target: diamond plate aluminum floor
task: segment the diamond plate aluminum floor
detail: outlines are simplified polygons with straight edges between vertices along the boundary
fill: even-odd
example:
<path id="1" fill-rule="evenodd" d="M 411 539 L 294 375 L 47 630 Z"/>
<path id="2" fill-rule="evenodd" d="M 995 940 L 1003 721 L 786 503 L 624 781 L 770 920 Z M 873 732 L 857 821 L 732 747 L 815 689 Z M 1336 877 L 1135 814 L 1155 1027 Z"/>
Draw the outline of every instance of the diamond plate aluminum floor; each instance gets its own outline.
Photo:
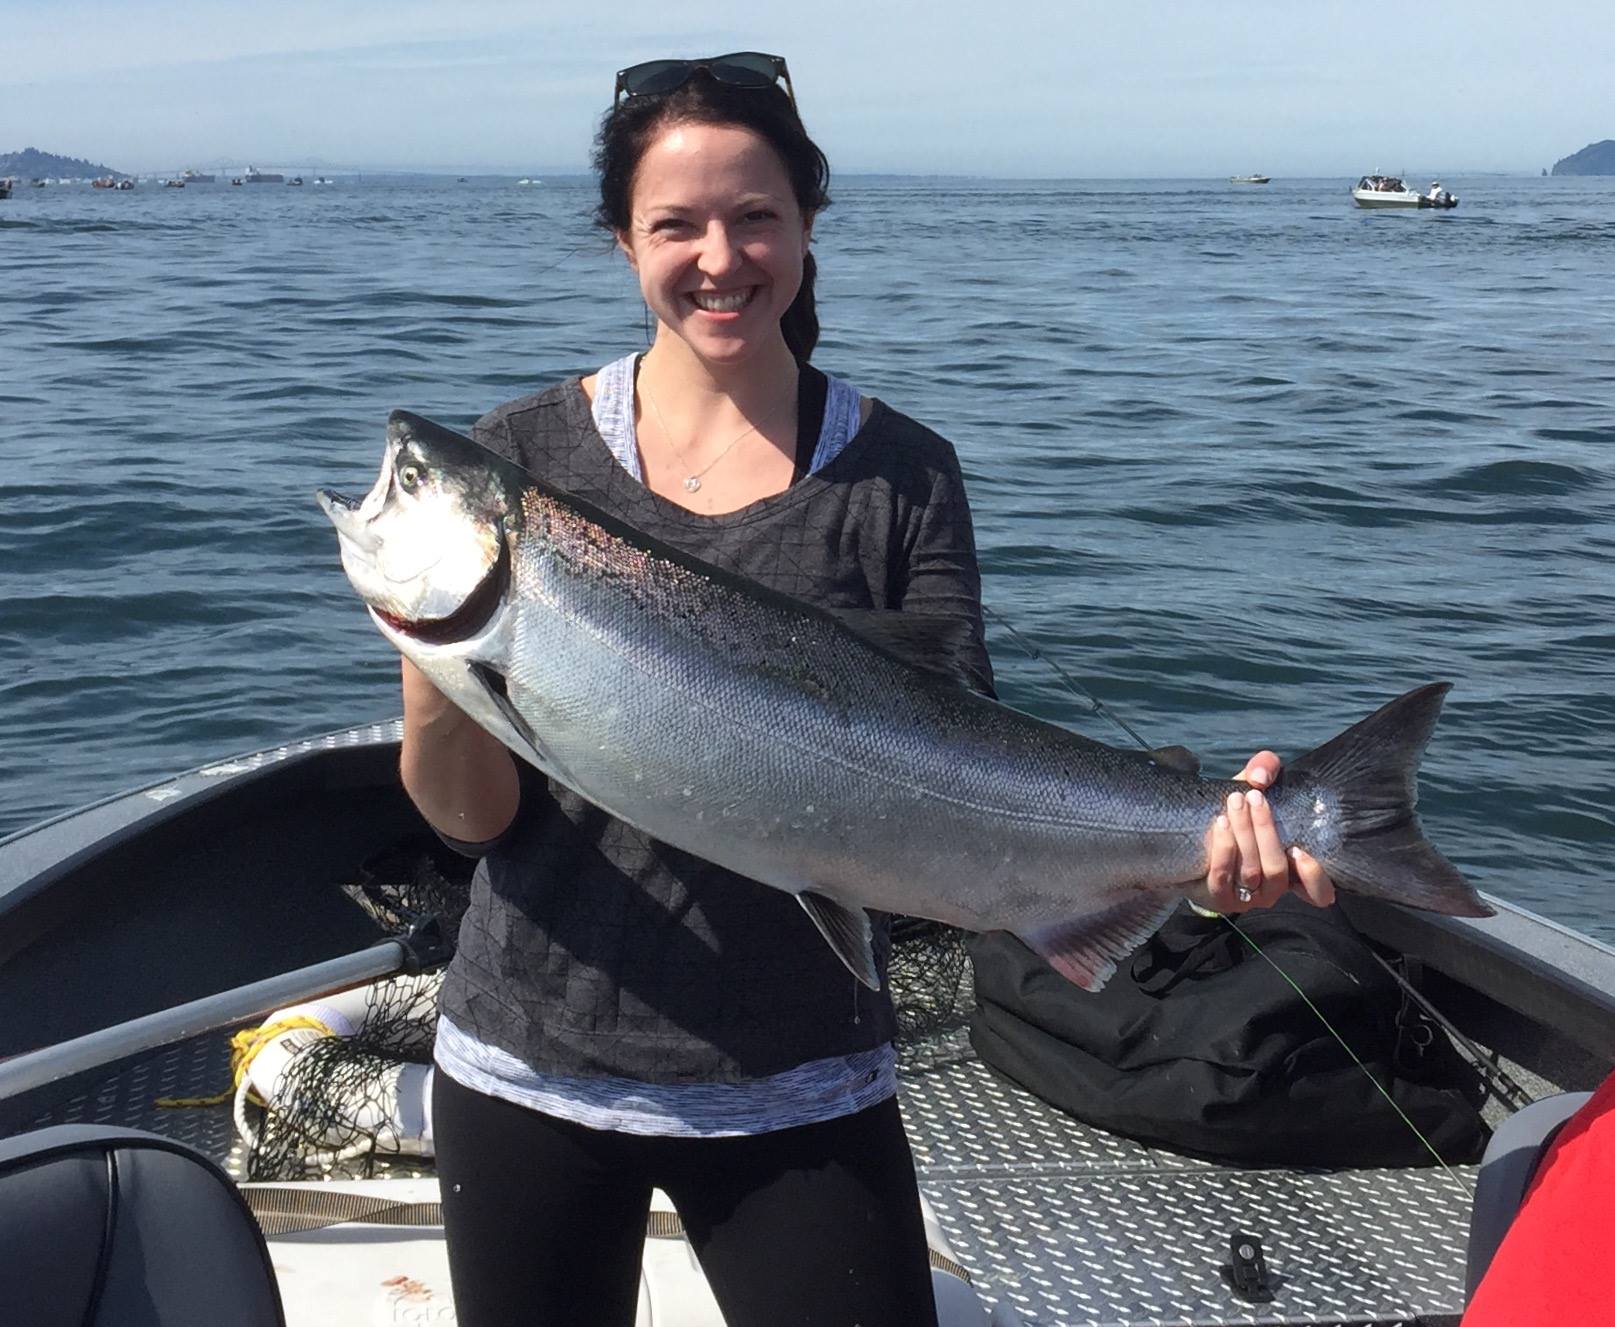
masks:
<path id="1" fill-rule="evenodd" d="M 922 1185 L 959 1261 L 969 1270 L 983 1299 L 1009 1301 L 1029 1327 L 1223 1327 L 1230 1324 L 1446 1324 L 1462 1309 L 1464 1255 L 1473 1167 L 1450 1176 L 1430 1171 L 1305 1172 L 1238 1170 L 1158 1151 L 1083 1125 L 1028 1095 L 975 1060 L 962 1033 L 918 1062 L 906 1056 L 900 1097 Z M 146 1129 L 193 1145 L 242 1179 L 245 1159 L 227 1107 L 158 1107 L 158 1098 L 208 1096 L 230 1081 L 228 1036 L 216 1034 L 162 1049 L 33 1120 L 31 1124 L 94 1122 Z M 1221 1276 L 1231 1232 L 1256 1233 L 1278 1286 L 1275 1301 L 1258 1306 L 1237 1300 Z M 414 1159 L 379 1171 L 413 1177 L 424 1173 Z"/>
<path id="2" fill-rule="evenodd" d="M 1465 1249 L 1474 1169 L 1308 1172 L 1229 1168 L 1164 1152 L 1082 1125 L 993 1074 L 959 1040 L 953 1054 L 905 1070 L 901 1099 L 922 1186 L 959 1260 L 968 1268 L 984 1298 L 1008 1300 L 1028 1324 L 1081 1324 L 1085 1327 L 1220 1327 L 1224 1324 L 1439 1323 L 1454 1321 L 1462 1311 Z M 1221 1274 L 1235 1230 L 1259 1236 L 1278 1290 L 1271 1304 L 1246 1304 L 1235 1297 Z"/>

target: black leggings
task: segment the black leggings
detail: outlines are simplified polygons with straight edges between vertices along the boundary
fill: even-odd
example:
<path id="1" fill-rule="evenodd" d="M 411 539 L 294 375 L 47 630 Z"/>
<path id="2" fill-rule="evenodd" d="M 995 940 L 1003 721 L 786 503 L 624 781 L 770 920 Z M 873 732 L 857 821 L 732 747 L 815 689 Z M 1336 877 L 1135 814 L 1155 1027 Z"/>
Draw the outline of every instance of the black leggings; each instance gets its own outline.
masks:
<path id="1" fill-rule="evenodd" d="M 633 1327 L 651 1189 L 661 1187 L 673 1201 L 729 1327 L 933 1327 L 936 1316 L 913 1162 L 894 1098 L 846 1118 L 754 1136 L 708 1139 L 652 1137 L 593 1130 L 467 1089 L 440 1070 L 434 1075 L 433 1124 L 457 1320 L 464 1327 Z"/>

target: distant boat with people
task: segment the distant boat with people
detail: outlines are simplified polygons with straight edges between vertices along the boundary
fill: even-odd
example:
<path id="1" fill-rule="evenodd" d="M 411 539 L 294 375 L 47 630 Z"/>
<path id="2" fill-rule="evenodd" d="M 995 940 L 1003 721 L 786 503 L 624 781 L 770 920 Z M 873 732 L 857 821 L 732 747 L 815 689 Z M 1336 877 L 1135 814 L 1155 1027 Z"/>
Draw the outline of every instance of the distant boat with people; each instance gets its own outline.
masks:
<path id="1" fill-rule="evenodd" d="M 1229 182 L 1233 184 L 1258 185 L 1264 185 L 1270 182 L 1270 177 L 1258 174 L 1230 177 Z"/>
<path id="2" fill-rule="evenodd" d="M 1439 181 L 1434 181 L 1428 191 L 1422 193 L 1409 187 L 1401 177 L 1377 174 L 1363 176 L 1352 190 L 1352 196 L 1357 206 L 1372 209 L 1400 208 L 1407 209 L 1449 209 L 1457 206 L 1459 199 L 1442 187 Z"/>

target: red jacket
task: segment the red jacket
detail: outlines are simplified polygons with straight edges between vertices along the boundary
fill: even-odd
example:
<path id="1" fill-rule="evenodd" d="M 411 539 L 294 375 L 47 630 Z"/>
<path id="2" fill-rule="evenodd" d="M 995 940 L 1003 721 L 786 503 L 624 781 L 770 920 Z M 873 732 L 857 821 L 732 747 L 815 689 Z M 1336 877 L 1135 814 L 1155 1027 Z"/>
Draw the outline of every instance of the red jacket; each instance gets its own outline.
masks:
<path id="1" fill-rule="evenodd" d="M 1462 1321 L 1462 1327 L 1516 1327 L 1615 1324 L 1615 1078 L 1613 1074 L 1564 1125 L 1540 1166 Z"/>

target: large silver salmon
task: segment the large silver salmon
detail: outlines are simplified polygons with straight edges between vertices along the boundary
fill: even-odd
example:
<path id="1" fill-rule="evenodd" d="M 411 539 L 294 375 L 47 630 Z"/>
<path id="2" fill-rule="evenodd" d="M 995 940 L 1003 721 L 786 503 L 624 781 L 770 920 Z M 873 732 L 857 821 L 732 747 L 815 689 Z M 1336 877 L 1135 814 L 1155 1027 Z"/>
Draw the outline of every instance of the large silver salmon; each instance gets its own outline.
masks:
<path id="1" fill-rule="evenodd" d="M 393 413 L 379 481 L 360 503 L 323 491 L 319 501 L 339 531 L 343 566 L 384 635 L 471 717 L 544 773 L 650 835 L 797 897 L 852 973 L 875 986 L 868 908 L 931 918 L 972 930 L 1010 930 L 1076 984 L 1096 990 L 1207 869 L 1203 835 L 1236 783 L 1201 779 L 1137 752 L 1111 748 L 995 702 L 913 660 L 931 624 L 894 613 L 843 618 L 697 561 L 558 491 L 469 439 L 402 411 Z M 1491 909 L 1424 837 L 1415 813 L 1417 764 L 1449 686 L 1435 683 L 1409 693 L 1287 767 L 1269 796 L 1282 838 L 1319 858 L 1340 888 L 1457 915 L 1486 916 Z"/>

